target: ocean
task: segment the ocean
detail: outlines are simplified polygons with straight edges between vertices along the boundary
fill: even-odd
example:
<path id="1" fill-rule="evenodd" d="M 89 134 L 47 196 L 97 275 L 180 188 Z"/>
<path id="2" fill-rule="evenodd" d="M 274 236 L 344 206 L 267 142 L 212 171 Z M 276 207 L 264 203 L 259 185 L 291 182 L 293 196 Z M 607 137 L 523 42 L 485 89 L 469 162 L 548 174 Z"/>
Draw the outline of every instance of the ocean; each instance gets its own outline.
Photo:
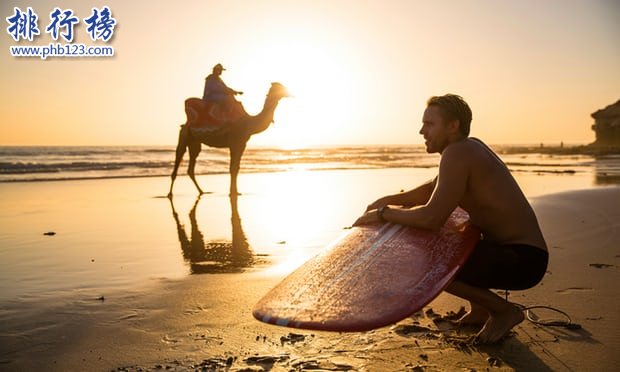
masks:
<path id="1" fill-rule="evenodd" d="M 56 181 L 65 180 L 169 176 L 174 163 L 175 149 L 171 146 L 0 146 L 0 182 Z M 241 173 L 260 173 L 299 170 L 336 170 L 402 168 L 437 168 L 439 155 L 426 153 L 423 146 L 345 146 L 302 149 L 248 148 L 244 154 Z M 620 155 L 597 156 L 581 154 L 571 154 L 563 150 L 556 151 L 534 147 L 514 146 L 492 146 L 514 173 L 582 175 L 589 174 L 595 184 L 618 183 L 620 174 Z M 196 169 L 197 175 L 228 173 L 229 155 L 227 150 L 204 147 L 198 159 Z M 186 153 L 179 175 L 186 173 L 188 155 Z"/>

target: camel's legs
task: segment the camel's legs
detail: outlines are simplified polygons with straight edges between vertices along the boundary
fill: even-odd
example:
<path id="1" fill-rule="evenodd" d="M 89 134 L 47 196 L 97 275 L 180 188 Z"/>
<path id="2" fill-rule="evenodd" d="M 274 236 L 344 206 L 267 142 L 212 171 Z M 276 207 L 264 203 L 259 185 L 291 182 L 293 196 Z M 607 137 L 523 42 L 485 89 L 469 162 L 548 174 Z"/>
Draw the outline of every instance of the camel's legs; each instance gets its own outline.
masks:
<path id="1" fill-rule="evenodd" d="M 200 194 L 204 193 L 197 182 L 194 171 L 195 170 L 196 160 L 201 150 L 201 143 L 198 141 L 192 141 L 188 144 L 190 159 L 189 158 L 188 174 L 189 176 L 197 188 Z"/>
<path id="2" fill-rule="evenodd" d="M 177 144 L 175 160 L 173 171 L 171 175 L 171 180 L 170 189 L 168 195 L 170 199 L 172 196 L 173 185 L 177 176 L 178 169 L 181 163 L 186 150 L 187 145 L 187 141 L 185 137 L 186 133 L 185 131 L 185 127 L 182 127 L 179 134 L 178 144 Z"/>
<path id="3" fill-rule="evenodd" d="M 245 149 L 245 143 L 241 146 L 235 146 L 230 148 L 230 163 L 229 168 L 231 178 L 230 187 L 230 196 L 239 195 L 237 187 L 237 178 L 240 168 L 241 158 Z"/>

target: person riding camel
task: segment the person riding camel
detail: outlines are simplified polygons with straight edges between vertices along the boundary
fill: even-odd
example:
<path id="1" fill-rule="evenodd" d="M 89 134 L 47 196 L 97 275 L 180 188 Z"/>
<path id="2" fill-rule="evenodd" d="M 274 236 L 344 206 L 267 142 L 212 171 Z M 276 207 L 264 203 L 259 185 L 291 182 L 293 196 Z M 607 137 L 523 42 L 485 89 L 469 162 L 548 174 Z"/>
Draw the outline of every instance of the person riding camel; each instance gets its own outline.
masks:
<path id="1" fill-rule="evenodd" d="M 203 96 L 203 100 L 206 102 L 215 102 L 223 113 L 229 113 L 234 108 L 235 100 L 234 96 L 243 94 L 243 92 L 234 90 L 226 85 L 220 77 L 225 68 L 219 63 L 213 67 L 213 73 L 206 77 Z"/>

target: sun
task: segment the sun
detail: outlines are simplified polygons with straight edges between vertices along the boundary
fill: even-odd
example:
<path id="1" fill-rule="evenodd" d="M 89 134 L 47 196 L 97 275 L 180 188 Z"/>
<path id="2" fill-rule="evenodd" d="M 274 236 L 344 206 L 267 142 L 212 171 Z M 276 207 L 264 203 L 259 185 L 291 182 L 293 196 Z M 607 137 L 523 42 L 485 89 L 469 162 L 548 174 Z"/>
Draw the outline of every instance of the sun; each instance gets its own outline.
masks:
<path id="1" fill-rule="evenodd" d="M 256 76 L 266 77 L 273 81 L 277 81 L 285 85 L 294 97 L 282 100 L 276 112 L 274 127 L 252 140 L 254 144 L 270 143 L 282 148 L 302 148 L 324 144 L 327 138 L 333 141 L 336 136 L 345 137 L 351 123 L 355 122 L 356 112 L 363 104 L 359 86 L 363 73 L 357 69 L 353 56 L 329 38 L 316 33 L 290 33 L 255 48 L 262 50 L 260 56 L 247 65 L 246 81 L 250 84 L 257 83 Z M 262 97 L 251 102 L 244 98 L 244 103 L 256 110 L 263 105 Z"/>

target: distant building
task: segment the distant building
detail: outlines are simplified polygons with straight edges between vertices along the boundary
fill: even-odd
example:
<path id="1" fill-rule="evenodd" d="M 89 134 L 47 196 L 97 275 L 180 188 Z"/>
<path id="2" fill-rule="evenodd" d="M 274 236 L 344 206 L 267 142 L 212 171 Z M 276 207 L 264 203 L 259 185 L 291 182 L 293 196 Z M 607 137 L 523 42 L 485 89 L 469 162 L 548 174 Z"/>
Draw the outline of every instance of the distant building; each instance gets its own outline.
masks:
<path id="1" fill-rule="evenodd" d="M 620 99 L 617 102 L 595 112 L 590 115 L 596 120 L 592 127 L 596 135 L 596 139 L 594 143 L 592 143 L 593 146 L 620 147 Z"/>

